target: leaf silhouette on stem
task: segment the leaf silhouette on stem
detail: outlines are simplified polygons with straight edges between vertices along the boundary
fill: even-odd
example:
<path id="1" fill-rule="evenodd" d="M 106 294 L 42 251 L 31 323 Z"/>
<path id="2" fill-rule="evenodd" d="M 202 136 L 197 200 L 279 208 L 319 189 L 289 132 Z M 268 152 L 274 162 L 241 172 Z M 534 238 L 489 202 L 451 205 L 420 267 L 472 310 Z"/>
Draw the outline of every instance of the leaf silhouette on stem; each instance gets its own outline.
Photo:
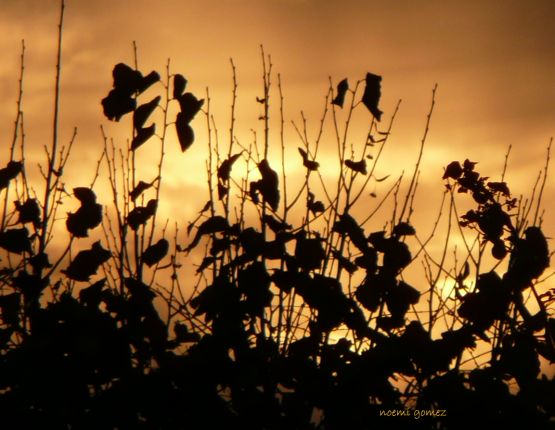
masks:
<path id="1" fill-rule="evenodd" d="M 227 231 L 230 228 L 229 224 L 226 218 L 217 215 L 210 218 L 205 221 L 199 226 L 196 234 L 193 240 L 189 246 L 183 252 L 190 252 L 193 248 L 197 246 L 201 239 L 204 235 Z"/>
<path id="2" fill-rule="evenodd" d="M 156 212 L 158 203 L 156 199 L 150 199 L 145 207 L 139 206 L 133 209 L 127 216 L 126 223 L 130 226 L 132 230 L 136 231 L 140 226 L 145 224 Z"/>
<path id="3" fill-rule="evenodd" d="M 11 253 L 17 254 L 19 255 L 25 252 L 29 253 L 32 251 L 31 244 L 31 240 L 29 236 L 29 231 L 24 227 L 20 228 L 8 229 L 0 233 L 0 247 Z"/>
<path id="4" fill-rule="evenodd" d="M 90 249 L 79 252 L 66 269 L 61 271 L 70 279 L 77 281 L 88 281 L 90 277 L 97 273 L 99 267 L 111 257 L 111 252 L 103 248 L 99 240 L 92 245 Z"/>
<path id="5" fill-rule="evenodd" d="M 151 267 L 159 262 L 165 257 L 168 252 L 169 248 L 169 243 L 166 239 L 162 238 L 157 242 L 148 247 L 143 253 L 141 258 L 142 258 L 143 263 L 150 267 Z"/>
<path id="6" fill-rule="evenodd" d="M 261 194 L 264 202 L 266 202 L 272 209 L 275 213 L 279 205 L 280 196 L 279 191 L 279 181 L 277 173 L 271 168 L 267 160 L 265 159 L 258 164 L 258 168 L 262 178 L 258 181 L 251 182 L 249 193 L 255 204 L 259 202 L 257 193 Z"/>
<path id="7" fill-rule="evenodd" d="M 354 171 L 362 174 L 365 175 L 367 174 L 367 168 L 366 161 L 367 160 L 363 159 L 359 161 L 347 160 L 345 160 L 345 165 L 349 168 Z"/>
<path id="8" fill-rule="evenodd" d="M 299 147 L 298 150 L 303 160 L 303 164 L 309 171 L 313 171 L 317 170 L 319 166 L 319 162 L 309 160 L 307 152 L 303 149 Z"/>
<path id="9" fill-rule="evenodd" d="M 175 76 L 174 74 L 173 85 L 173 94 L 172 94 L 174 99 L 179 99 L 179 97 L 181 97 L 185 90 L 187 84 L 187 80 L 184 76 L 180 74 L 176 74 Z"/>
<path id="10" fill-rule="evenodd" d="M 371 73 L 367 73 L 365 80 L 366 80 L 366 84 L 362 99 L 363 104 L 364 104 L 376 119 L 377 121 L 381 121 L 381 116 L 383 112 L 378 108 L 379 101 L 381 96 L 381 83 L 382 77 Z"/>
<path id="11" fill-rule="evenodd" d="M 19 173 L 21 173 L 23 169 L 23 163 L 15 161 L 9 161 L 5 168 L 0 169 L 0 190 L 6 188 L 11 180 L 15 179 Z"/>
<path id="12" fill-rule="evenodd" d="M 96 196 L 92 189 L 84 187 L 78 187 L 73 189 L 74 195 L 80 202 L 81 204 L 80 208 L 75 213 L 68 213 L 68 216 L 66 220 L 66 227 L 69 232 L 76 237 L 88 237 L 88 230 L 95 228 L 102 222 L 102 205 L 96 203 Z"/>
<path id="13" fill-rule="evenodd" d="M 21 224 L 32 223 L 35 228 L 39 227 L 41 223 L 41 211 L 38 202 L 35 198 L 28 198 L 23 204 L 18 201 L 14 203 L 19 215 L 17 222 Z"/>
<path id="14" fill-rule="evenodd" d="M 332 104 L 339 106 L 343 108 L 345 97 L 347 92 L 349 88 L 349 86 L 347 78 L 346 78 L 339 82 L 337 86 L 337 93 L 335 97 L 332 102 Z"/>

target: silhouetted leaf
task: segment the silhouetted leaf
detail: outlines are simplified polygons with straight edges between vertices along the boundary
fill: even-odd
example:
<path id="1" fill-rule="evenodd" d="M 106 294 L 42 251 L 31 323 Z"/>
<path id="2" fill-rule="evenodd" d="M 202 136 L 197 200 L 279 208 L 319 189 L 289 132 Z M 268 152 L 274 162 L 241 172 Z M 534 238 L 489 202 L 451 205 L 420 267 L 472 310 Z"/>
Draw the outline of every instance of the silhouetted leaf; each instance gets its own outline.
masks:
<path id="1" fill-rule="evenodd" d="M 123 63 L 119 63 L 114 66 L 112 73 L 113 77 L 113 87 L 120 90 L 125 93 L 131 95 L 139 89 L 141 82 L 142 78 L 142 74 L 138 71 L 133 69 L 127 65 Z"/>
<path id="2" fill-rule="evenodd" d="M 342 108 L 344 104 L 345 96 L 349 88 L 349 86 L 347 78 L 346 78 L 339 82 L 337 86 L 337 93 L 335 97 L 332 102 L 332 104 L 340 106 Z"/>
<path id="3" fill-rule="evenodd" d="M 180 74 L 176 74 L 175 76 L 174 74 L 173 85 L 173 94 L 172 94 L 174 99 L 179 99 L 179 98 L 183 93 L 185 89 L 187 84 L 187 80 L 184 76 Z"/>
<path id="4" fill-rule="evenodd" d="M 245 295 L 247 311 L 253 316 L 261 314 L 265 307 L 270 306 L 273 298 L 273 294 L 270 290 L 270 277 L 264 266 L 261 262 L 254 262 L 239 272 L 237 280 L 238 290 Z"/>
<path id="5" fill-rule="evenodd" d="M 174 333 L 177 341 L 181 343 L 186 343 L 199 342 L 200 338 L 199 334 L 194 332 L 189 331 L 188 327 L 184 324 L 177 322 L 174 325 Z"/>
<path id="6" fill-rule="evenodd" d="M 507 250 L 504 244 L 503 240 L 499 239 L 499 240 L 494 241 L 492 249 L 492 256 L 497 259 L 500 260 L 504 258 L 507 254 Z"/>
<path id="7" fill-rule="evenodd" d="M 4 324 L 9 325 L 17 325 L 19 320 L 20 304 L 20 299 L 21 295 L 18 293 L 13 293 L 0 296 L 0 310 L 2 314 L 2 320 Z"/>
<path id="8" fill-rule="evenodd" d="M 401 242 L 393 238 L 387 240 L 384 250 L 383 269 L 389 273 L 398 273 L 402 269 L 409 265 L 412 260 L 412 257 L 408 247 L 404 242 Z"/>
<path id="9" fill-rule="evenodd" d="M 76 237 L 88 237 L 88 230 L 97 227 L 102 222 L 102 206 L 96 203 L 96 196 L 92 189 L 84 187 L 78 187 L 73 189 L 74 195 L 81 203 L 81 207 L 74 213 L 68 213 L 68 216 L 66 220 L 66 227 L 69 232 Z"/>
<path id="10" fill-rule="evenodd" d="M 90 286 L 83 289 L 79 292 L 79 301 L 88 307 L 97 308 L 100 304 L 103 298 L 102 291 L 106 282 L 105 278 L 96 282 Z"/>
<path id="11" fill-rule="evenodd" d="M 27 223 L 33 223 L 34 227 L 37 228 L 41 225 L 41 212 L 40 207 L 37 200 L 33 198 L 29 198 L 22 204 L 18 201 L 15 202 L 15 207 L 19 214 L 18 223 L 24 224 Z"/>
<path id="12" fill-rule="evenodd" d="M 229 180 L 232 167 L 236 160 L 241 156 L 242 152 L 241 152 L 231 156 L 227 159 L 223 161 L 219 168 L 218 167 L 217 175 L 220 180 L 225 182 Z"/>
<path id="13" fill-rule="evenodd" d="M 394 227 L 393 231 L 393 235 L 397 236 L 397 237 L 413 235 L 416 233 L 414 227 L 412 226 L 406 222 L 400 222 Z"/>
<path id="14" fill-rule="evenodd" d="M 201 224 L 198 229 L 194 239 L 191 243 L 185 250 L 185 252 L 190 252 L 193 248 L 197 246 L 201 239 L 203 235 L 211 234 L 225 231 L 229 228 L 229 224 L 226 218 L 217 215 L 208 219 Z"/>
<path id="15" fill-rule="evenodd" d="M 378 107 L 379 102 L 381 94 L 381 83 L 382 77 L 371 73 L 367 73 L 366 78 L 366 84 L 363 96 L 362 97 L 362 102 L 368 109 L 376 119 L 377 121 L 381 120 L 382 111 Z"/>
<path id="16" fill-rule="evenodd" d="M 343 235 L 347 234 L 351 241 L 361 252 L 365 252 L 368 247 L 368 245 L 363 229 L 358 225 L 356 221 L 352 216 L 347 213 L 343 213 L 345 214 L 340 215 L 339 220 L 334 223 L 333 227 L 333 231 Z"/>
<path id="17" fill-rule="evenodd" d="M 509 264 L 509 267 L 506 276 L 516 289 L 523 289 L 529 286 L 532 280 L 538 278 L 550 264 L 548 244 L 546 239 L 542 231 L 539 227 L 532 226 L 525 230 L 523 239 L 519 238 L 513 239 L 514 247 Z"/>
<path id="18" fill-rule="evenodd" d="M 322 240 L 319 238 L 307 238 L 302 234 L 298 234 L 295 249 L 295 258 L 300 268 L 307 270 L 318 269 L 325 257 L 325 252 L 322 245 Z"/>
<path id="19" fill-rule="evenodd" d="M 148 247 L 143 253 L 141 258 L 143 263 L 150 267 L 151 267 L 159 262 L 165 257 L 168 252 L 169 248 L 169 243 L 166 239 L 162 238 L 157 242 Z"/>
<path id="20" fill-rule="evenodd" d="M 130 193 L 130 198 L 134 201 L 145 191 L 152 187 L 154 181 L 150 183 L 147 183 L 141 180 L 140 180 L 135 187 Z"/>
<path id="21" fill-rule="evenodd" d="M 366 175 L 367 174 L 366 161 L 367 160 L 363 159 L 359 161 L 347 160 L 345 160 L 345 165 L 349 168 L 356 172 Z"/>
<path id="22" fill-rule="evenodd" d="M 132 112 L 136 107 L 136 100 L 132 98 L 130 94 L 117 88 L 110 91 L 107 97 L 103 98 L 101 102 L 104 114 L 109 120 L 118 121 L 126 114 Z"/>
<path id="23" fill-rule="evenodd" d="M 332 253 L 334 257 L 338 262 L 339 266 L 344 269 L 350 274 L 352 274 L 358 270 L 358 266 L 347 258 L 343 256 L 337 251 L 334 250 Z"/>
<path id="24" fill-rule="evenodd" d="M 262 220 L 273 232 L 277 234 L 281 231 L 288 230 L 289 230 L 293 227 L 291 225 L 283 221 L 281 221 L 277 219 L 273 216 L 269 214 L 265 214 L 262 218 Z"/>
<path id="25" fill-rule="evenodd" d="M 490 189 L 493 192 L 500 193 L 506 197 L 510 197 L 510 191 L 506 182 L 488 182 L 487 185 Z"/>
<path id="26" fill-rule="evenodd" d="M 321 213 L 325 211 L 325 208 L 323 202 L 315 200 L 315 196 L 312 192 L 308 192 L 308 198 L 307 207 L 312 214 L 315 215 L 318 213 Z"/>
<path id="27" fill-rule="evenodd" d="M 139 129 L 136 135 L 133 139 L 131 145 L 132 152 L 142 145 L 155 134 L 156 125 L 152 124 L 148 127 Z"/>
<path id="28" fill-rule="evenodd" d="M 0 247 L 11 253 L 20 254 L 26 252 L 30 253 L 32 251 L 31 246 L 31 242 L 27 228 L 23 227 L 24 228 L 12 229 L 7 229 L 0 233 Z"/>
<path id="29" fill-rule="evenodd" d="M 258 192 L 262 195 L 263 201 L 270 205 L 273 211 L 276 211 L 279 205 L 280 196 L 278 187 L 279 181 L 277 173 L 270 168 L 268 161 L 265 159 L 258 164 L 258 168 L 261 175 L 262 179 L 258 181 L 250 183 L 250 188 L 249 192 L 253 202 L 258 203 L 258 198 L 257 194 Z"/>
<path id="30" fill-rule="evenodd" d="M 80 251 L 71 262 L 67 268 L 61 271 L 69 278 L 78 281 L 88 281 L 91 276 L 97 273 L 99 267 L 111 257 L 110 251 L 103 248 L 100 241 L 96 241 L 89 250 Z"/>
<path id="31" fill-rule="evenodd" d="M 307 152 L 303 149 L 299 147 L 298 150 L 303 160 L 303 164 L 309 171 L 313 171 L 317 170 L 319 166 L 319 162 L 309 160 Z"/>
<path id="32" fill-rule="evenodd" d="M 132 230 L 136 231 L 140 226 L 145 224 L 155 213 L 157 209 L 157 200 L 152 199 L 147 202 L 147 206 L 144 207 L 140 206 L 134 208 L 127 216 L 126 223 L 130 226 Z"/>
<path id="33" fill-rule="evenodd" d="M 178 98 L 179 105 L 180 103 L 182 121 L 186 123 L 190 123 L 201 108 L 204 103 L 204 99 L 198 99 L 191 93 L 186 93 Z"/>
<path id="34" fill-rule="evenodd" d="M 40 253 L 33 256 L 29 259 L 29 263 L 33 269 L 35 273 L 37 273 L 44 269 L 52 267 L 52 265 L 49 261 L 48 255 L 45 253 Z"/>
<path id="35" fill-rule="evenodd" d="M 155 71 L 151 71 L 149 74 L 141 78 L 139 82 L 138 89 L 137 89 L 139 93 L 143 92 L 155 83 L 159 81 L 160 81 L 160 75 Z"/>
<path id="36" fill-rule="evenodd" d="M 5 168 L 0 169 L 0 190 L 1 190 L 7 187 L 10 181 L 16 178 L 18 174 L 22 172 L 23 166 L 22 162 L 10 161 Z"/>
<path id="37" fill-rule="evenodd" d="M 463 169 L 459 162 L 457 161 L 452 161 L 445 169 L 445 173 L 444 171 L 443 179 L 451 178 L 456 180 L 460 178 L 460 177 L 463 173 Z"/>
<path id="38" fill-rule="evenodd" d="M 191 146 L 194 141 L 194 132 L 181 111 L 177 115 L 175 125 L 177 134 L 181 149 L 183 152 Z"/>
<path id="39" fill-rule="evenodd" d="M 133 123 L 135 130 L 140 131 L 138 130 L 142 129 L 146 121 L 158 105 L 161 99 L 161 96 L 155 96 L 151 101 L 141 105 L 134 111 L 133 119 Z"/>
<path id="40" fill-rule="evenodd" d="M 394 317 L 403 318 L 411 305 L 418 303 L 420 296 L 420 292 L 403 281 L 400 281 L 397 286 L 389 289 L 385 298 L 385 301 L 389 310 Z"/>

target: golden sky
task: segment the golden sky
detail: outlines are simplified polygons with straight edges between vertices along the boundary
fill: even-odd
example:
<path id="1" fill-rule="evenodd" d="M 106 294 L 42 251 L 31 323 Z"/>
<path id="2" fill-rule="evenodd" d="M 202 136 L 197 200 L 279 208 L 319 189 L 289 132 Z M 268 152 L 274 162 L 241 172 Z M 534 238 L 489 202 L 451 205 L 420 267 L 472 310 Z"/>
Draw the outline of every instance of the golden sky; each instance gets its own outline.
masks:
<path id="1" fill-rule="evenodd" d="M 68 142 L 75 125 L 78 129 L 74 163 L 67 175 L 89 182 L 102 147 L 99 126 L 104 124 L 110 135 L 121 136 L 123 124 L 109 123 L 102 114 L 100 103 L 111 87 L 111 69 L 117 62 L 133 63 L 132 40 L 138 43 L 140 69 L 146 72 L 155 69 L 163 74 L 168 57 L 173 71 L 182 73 L 189 79 L 189 90 L 202 97 L 209 86 L 215 115 L 222 133 L 226 130 L 231 96 L 230 56 L 235 60 L 239 85 L 237 137 L 247 141 L 252 127 L 259 127 L 256 98 L 262 92 L 260 43 L 272 57 L 274 70 L 282 75 L 286 107 L 286 124 L 298 119 L 301 108 L 309 119 L 309 130 L 315 135 L 330 77 L 336 83 L 347 76 L 352 83 L 370 71 L 383 76 L 381 106 L 386 124 L 399 98 L 403 100 L 380 174 L 412 171 L 430 103 L 433 85 L 438 84 L 437 99 L 422 169 L 421 211 L 427 210 L 440 200 L 442 168 L 454 159 L 479 161 L 479 171 L 498 179 L 508 144 L 513 145 L 508 180 L 515 193 L 528 193 L 545 158 L 545 149 L 550 137 L 555 134 L 555 3 L 550 0 L 518 1 L 512 0 L 442 1 L 304 0 L 66 0 L 60 135 Z M 1 0 L 0 11 L 2 62 L 0 66 L 0 123 L 5 143 L 10 139 L 15 110 L 20 41 L 26 42 L 25 113 L 26 136 L 29 147 L 40 149 L 50 134 L 58 0 Z M 187 153 L 171 152 L 168 162 L 167 190 L 192 197 L 184 204 L 175 202 L 170 211 L 181 210 L 185 219 L 190 219 L 204 201 L 206 144 L 199 138 Z M 301 164 L 295 148 L 301 144 L 290 129 L 287 136 L 294 162 Z M 334 150 L 334 143 L 324 143 L 322 157 Z M 198 131 L 205 128 L 204 120 L 198 117 L 193 124 Z M 554 193 L 553 180 L 546 191 L 548 198 Z M 555 238 L 555 229 L 551 223 L 546 232 Z M 553 215 L 555 206 L 547 199 Z"/>

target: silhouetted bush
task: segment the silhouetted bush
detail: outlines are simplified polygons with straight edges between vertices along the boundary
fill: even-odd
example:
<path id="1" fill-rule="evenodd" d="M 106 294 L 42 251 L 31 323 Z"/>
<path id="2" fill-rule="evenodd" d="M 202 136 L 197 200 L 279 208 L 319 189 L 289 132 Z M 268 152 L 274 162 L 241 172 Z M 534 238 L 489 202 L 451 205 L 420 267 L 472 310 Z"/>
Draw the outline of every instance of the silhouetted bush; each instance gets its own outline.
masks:
<path id="1" fill-rule="evenodd" d="M 312 144 L 300 128 L 300 157 L 287 161 L 302 164 L 307 174 L 292 198 L 286 192 L 285 146 L 281 138 L 281 161 L 269 155 L 269 122 L 272 78 L 272 63 L 262 50 L 264 95 L 259 100 L 265 137 L 246 148 L 234 137 L 234 117 L 237 86 L 233 62 L 233 96 L 229 145 L 224 149 L 211 139 L 216 132 L 208 103 L 187 91 L 187 79 L 179 74 L 143 73 L 121 62 L 113 68 L 113 85 L 101 103 L 105 116 L 112 121 L 132 120 L 133 133 L 122 152 L 105 134 L 104 151 L 91 186 L 74 187 L 70 197 L 60 183 L 71 147 L 59 148 L 56 135 L 47 153 L 44 196 L 37 195 L 26 176 L 25 150 L 18 129 L 22 127 L 20 98 L 13 141 L 6 167 L 0 170 L 0 187 L 5 197 L 1 218 L 0 247 L 4 250 L 0 275 L 0 428 L 121 429 L 239 428 L 266 429 L 467 428 L 486 425 L 511 428 L 520 421 L 532 428 L 547 428 L 555 415 L 555 381 L 540 374 L 540 358 L 555 362 L 553 290 L 540 291 L 540 282 L 551 256 L 538 216 L 543 186 L 530 202 L 513 198 L 505 181 L 493 182 L 476 171 L 476 163 L 453 161 L 445 167 L 443 178 L 453 228 L 475 232 L 474 244 L 468 242 L 463 263 L 450 270 L 445 259 L 434 261 L 417 232 L 411 221 L 421 153 L 405 197 L 398 200 L 402 179 L 394 183 L 377 207 L 395 197 L 391 219 L 383 229 L 359 215 L 354 205 L 368 197 L 367 184 L 386 182 L 373 174 L 392 127 L 378 129 L 381 77 L 370 73 L 351 88 L 346 78 L 329 89 L 318 139 Z M 176 228 L 173 240 L 157 218 L 168 130 L 174 128 L 182 152 L 196 141 L 191 123 L 196 115 L 205 115 L 209 132 L 208 153 L 209 199 L 196 220 L 187 225 L 188 239 Z M 339 169 L 335 195 L 323 177 L 316 157 L 326 117 L 336 125 Z M 347 132 L 353 112 L 368 108 L 369 138 L 348 156 Z M 157 139 L 161 147 L 156 178 L 141 177 L 134 154 Z M 51 251 L 53 233 L 60 239 L 56 215 L 68 200 L 79 200 L 79 207 L 65 218 L 68 245 L 61 254 Z M 411 284 L 404 272 L 424 253 L 434 275 Z M 101 168 L 105 168 L 111 195 L 93 191 Z M 186 255 L 187 274 L 204 246 L 196 280 L 184 276 L 181 261 Z M 453 281 L 453 293 L 443 297 L 437 284 L 442 276 Z M 458 194 L 475 206 L 460 216 L 455 209 Z M 240 162 L 247 166 L 247 176 L 239 179 L 232 169 Z M 344 124 L 340 123 L 340 109 L 348 111 Z M 158 93 L 144 101 L 146 88 Z"/>

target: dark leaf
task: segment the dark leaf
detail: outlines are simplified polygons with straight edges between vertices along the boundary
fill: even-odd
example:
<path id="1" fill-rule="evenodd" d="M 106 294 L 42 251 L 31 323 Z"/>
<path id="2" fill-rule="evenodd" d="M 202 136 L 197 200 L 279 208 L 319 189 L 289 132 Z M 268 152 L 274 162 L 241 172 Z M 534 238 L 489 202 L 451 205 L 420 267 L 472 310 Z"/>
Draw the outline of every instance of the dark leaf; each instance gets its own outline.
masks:
<path id="1" fill-rule="evenodd" d="M 273 294 L 270 290 L 271 279 L 264 266 L 261 262 L 255 262 L 239 272 L 237 280 L 238 288 L 241 293 L 245 295 L 247 310 L 251 315 L 258 315 L 262 313 L 265 307 L 270 306 L 273 298 Z"/>
<path id="2" fill-rule="evenodd" d="M 11 253 L 20 254 L 26 252 L 30 253 L 32 251 L 31 246 L 31 240 L 27 228 L 23 227 L 18 229 L 7 229 L 0 233 L 0 247 Z"/>
<path id="3" fill-rule="evenodd" d="M 80 201 L 81 205 L 91 205 L 95 203 L 96 203 L 96 195 L 92 189 L 91 188 L 83 187 L 77 187 L 72 189 L 75 197 Z"/>
<path id="4" fill-rule="evenodd" d="M 21 173 L 23 166 L 22 162 L 10 161 L 5 168 L 0 169 L 0 190 L 6 188 L 11 180 L 15 179 L 19 173 Z"/>
<path id="5" fill-rule="evenodd" d="M 97 227 L 102 222 L 102 205 L 96 203 L 96 196 L 92 189 L 84 187 L 73 188 L 74 196 L 81 202 L 81 207 L 74 213 L 69 213 L 66 222 L 66 227 L 69 232 L 76 237 L 88 237 L 88 230 Z"/>
<path id="6" fill-rule="evenodd" d="M 319 162 L 309 160 L 307 152 L 303 149 L 299 147 L 298 149 L 301 156 L 303 160 L 303 164 L 309 171 L 313 171 L 317 170 L 319 166 Z"/>
<path id="7" fill-rule="evenodd" d="M 20 293 L 12 293 L 10 294 L 0 296 L 0 310 L 2 314 L 2 320 L 4 324 L 9 325 L 17 325 L 19 319 L 20 305 Z"/>
<path id="8" fill-rule="evenodd" d="M 334 257 L 338 262 L 339 266 L 344 269 L 350 274 L 352 274 L 358 270 L 358 266 L 347 258 L 343 256 L 337 251 L 334 250 L 332 253 Z"/>
<path id="9" fill-rule="evenodd" d="M 126 222 L 131 228 L 132 230 L 136 231 L 140 225 L 144 225 L 155 213 L 157 208 L 157 201 L 154 199 L 150 199 L 145 207 L 139 206 L 135 208 L 128 214 Z"/>
<path id="10" fill-rule="evenodd" d="M 116 88 L 110 91 L 107 97 L 103 98 L 101 102 L 104 114 L 109 120 L 118 121 L 126 114 L 132 112 L 136 107 L 136 100 L 132 98 L 130 94 Z"/>
<path id="11" fill-rule="evenodd" d="M 367 73 L 366 78 L 366 84 L 362 99 L 363 104 L 364 104 L 376 119 L 377 121 L 381 120 L 382 111 L 378 107 L 379 102 L 381 94 L 381 83 L 382 77 L 371 73 Z"/>
<path id="12" fill-rule="evenodd" d="M 173 87 L 173 97 L 174 99 L 178 99 L 183 93 L 185 89 L 187 84 L 187 80 L 184 76 L 180 74 L 176 74 L 175 76 L 174 74 Z"/>
<path id="13" fill-rule="evenodd" d="M 393 230 L 393 235 L 397 236 L 397 237 L 413 235 L 416 233 L 414 227 L 413 227 L 409 224 L 406 222 L 401 222 L 395 226 Z"/>
<path id="14" fill-rule="evenodd" d="M 102 291 L 106 282 L 105 278 L 96 282 L 90 286 L 83 289 L 79 292 L 79 301 L 88 307 L 97 308 L 100 304 L 102 300 L 103 296 Z"/>
<path id="15" fill-rule="evenodd" d="M 388 273 L 398 273 L 402 269 L 409 265 L 412 259 L 408 246 L 403 242 L 391 238 L 387 240 L 385 250 L 384 248 L 383 269 Z"/>
<path id="16" fill-rule="evenodd" d="M 190 252 L 193 248 L 197 246 L 201 239 L 203 235 L 212 234 L 225 231 L 229 228 L 229 224 L 226 218 L 216 215 L 203 222 L 199 227 L 195 236 L 195 237 L 191 243 L 185 250 L 185 252 Z"/>
<path id="17" fill-rule="evenodd" d="M 357 223 L 353 217 L 347 213 L 340 215 L 339 219 L 333 226 L 333 231 L 343 235 L 347 234 L 351 241 L 361 252 L 365 252 L 368 248 L 368 243 L 363 230 Z"/>
<path id="18" fill-rule="evenodd" d="M 160 76 L 156 71 L 152 71 L 148 74 L 140 79 L 137 90 L 140 94 L 141 93 L 157 82 L 160 81 Z"/>
<path id="19" fill-rule="evenodd" d="M 218 183 L 217 187 L 218 195 L 218 200 L 222 200 L 227 196 L 229 192 L 229 188 L 222 184 L 223 183 Z"/>
<path id="20" fill-rule="evenodd" d="M 241 152 L 231 156 L 227 159 L 223 161 L 219 168 L 218 167 L 217 175 L 220 180 L 225 182 L 229 180 L 232 167 L 235 161 L 241 156 L 242 152 Z"/>
<path id="21" fill-rule="evenodd" d="M 457 161 L 452 161 L 446 168 L 443 177 L 443 179 L 451 178 L 456 180 L 457 179 L 463 174 L 463 169 L 459 162 Z"/>
<path id="22" fill-rule="evenodd" d="M 33 223 L 36 229 L 40 226 L 41 222 L 41 211 L 37 200 L 33 198 L 29 198 L 22 204 L 18 201 L 15 202 L 15 207 L 19 214 L 18 223 L 24 224 L 27 223 Z"/>
<path id="23" fill-rule="evenodd" d="M 315 197 L 313 193 L 309 191 L 308 196 L 308 198 L 307 207 L 312 214 L 315 215 L 318 213 L 321 213 L 325 211 L 325 208 L 323 202 L 319 201 L 315 201 Z"/>
<path id="24" fill-rule="evenodd" d="M 345 165 L 349 168 L 356 172 L 366 175 L 367 173 L 366 162 L 365 158 L 361 160 L 356 162 L 351 160 L 345 160 Z"/>
<path id="25" fill-rule="evenodd" d="M 134 201 L 145 191 L 152 187 L 154 181 L 150 183 L 147 183 L 141 180 L 130 193 L 130 198 Z"/>
<path id="26" fill-rule="evenodd" d="M 299 267 L 308 270 L 317 269 L 321 266 L 322 262 L 325 257 L 325 252 L 320 238 L 307 238 L 302 234 L 298 234 L 295 249 L 295 257 Z"/>
<path id="27" fill-rule="evenodd" d="M 144 125 L 148 118 L 152 113 L 158 105 L 161 99 L 161 96 L 157 96 L 151 100 L 151 101 L 141 105 L 134 111 L 133 119 L 133 123 L 135 130 L 139 131 Z"/>
<path id="28" fill-rule="evenodd" d="M 216 261 L 218 259 L 213 256 L 208 256 L 210 257 L 204 257 L 203 260 L 198 268 L 197 267 L 196 273 L 200 273 L 202 272 Z"/>
<path id="29" fill-rule="evenodd" d="M 183 152 L 191 146 L 194 141 L 194 131 L 186 120 L 182 112 L 179 112 L 177 115 L 175 125 L 177 134 L 181 149 Z"/>
<path id="30" fill-rule="evenodd" d="M 69 278 L 78 281 L 88 281 L 91 276 L 97 273 L 99 267 L 111 257 L 110 251 L 103 248 L 99 241 L 96 241 L 89 250 L 80 251 L 65 270 L 61 271 Z"/>
<path id="31" fill-rule="evenodd" d="M 130 96 L 138 90 L 141 84 L 142 78 L 143 80 L 142 74 L 138 71 L 133 69 L 127 65 L 123 63 L 119 63 L 115 65 L 112 73 L 113 77 L 113 87 L 117 89 Z"/>
<path id="32" fill-rule="evenodd" d="M 277 173 L 270 168 L 269 162 L 265 159 L 258 164 L 258 168 L 261 175 L 262 179 L 257 182 L 256 190 L 260 192 L 264 201 L 271 207 L 273 211 L 276 211 L 279 205 L 280 196 L 278 186 L 279 182 Z"/>
<path id="33" fill-rule="evenodd" d="M 337 93 L 335 98 L 333 99 L 332 104 L 340 106 L 342 108 L 344 104 L 345 96 L 349 88 L 349 86 L 347 78 L 346 78 L 339 82 L 337 86 Z"/>
<path id="34" fill-rule="evenodd" d="M 169 243 L 166 239 L 162 238 L 157 242 L 148 247 L 143 253 L 141 258 L 143 263 L 150 267 L 158 263 L 165 257 L 168 252 L 169 248 Z"/>
<path id="35" fill-rule="evenodd" d="M 135 150 L 142 145 L 155 134 L 155 123 L 150 126 L 145 128 L 139 129 L 136 135 L 133 139 L 131 145 L 131 150 L 133 151 Z"/>
<path id="36" fill-rule="evenodd" d="M 52 267 L 52 265 L 49 261 L 48 255 L 45 253 L 41 253 L 35 255 L 29 259 L 29 263 L 32 267 L 35 273 L 37 273 L 44 269 Z"/>
<path id="37" fill-rule="evenodd" d="M 177 341 L 181 343 L 186 343 L 199 342 L 200 338 L 199 334 L 194 332 L 189 331 L 188 327 L 182 323 L 176 322 L 174 325 L 174 333 Z"/>
<path id="38" fill-rule="evenodd" d="M 186 93 L 181 96 L 178 99 L 179 104 L 181 109 L 182 119 L 187 124 L 191 122 L 195 116 L 200 110 L 204 103 L 204 99 L 198 99 L 191 93 Z"/>
<path id="39" fill-rule="evenodd" d="M 487 185 L 490 189 L 492 192 L 499 193 L 507 197 L 510 197 L 510 191 L 508 187 L 506 182 L 488 182 Z"/>
<path id="40" fill-rule="evenodd" d="M 262 219 L 265 224 L 276 234 L 282 231 L 286 230 L 290 230 L 292 227 L 291 225 L 283 221 L 281 221 L 277 219 L 273 216 L 269 214 L 265 214 Z"/>

